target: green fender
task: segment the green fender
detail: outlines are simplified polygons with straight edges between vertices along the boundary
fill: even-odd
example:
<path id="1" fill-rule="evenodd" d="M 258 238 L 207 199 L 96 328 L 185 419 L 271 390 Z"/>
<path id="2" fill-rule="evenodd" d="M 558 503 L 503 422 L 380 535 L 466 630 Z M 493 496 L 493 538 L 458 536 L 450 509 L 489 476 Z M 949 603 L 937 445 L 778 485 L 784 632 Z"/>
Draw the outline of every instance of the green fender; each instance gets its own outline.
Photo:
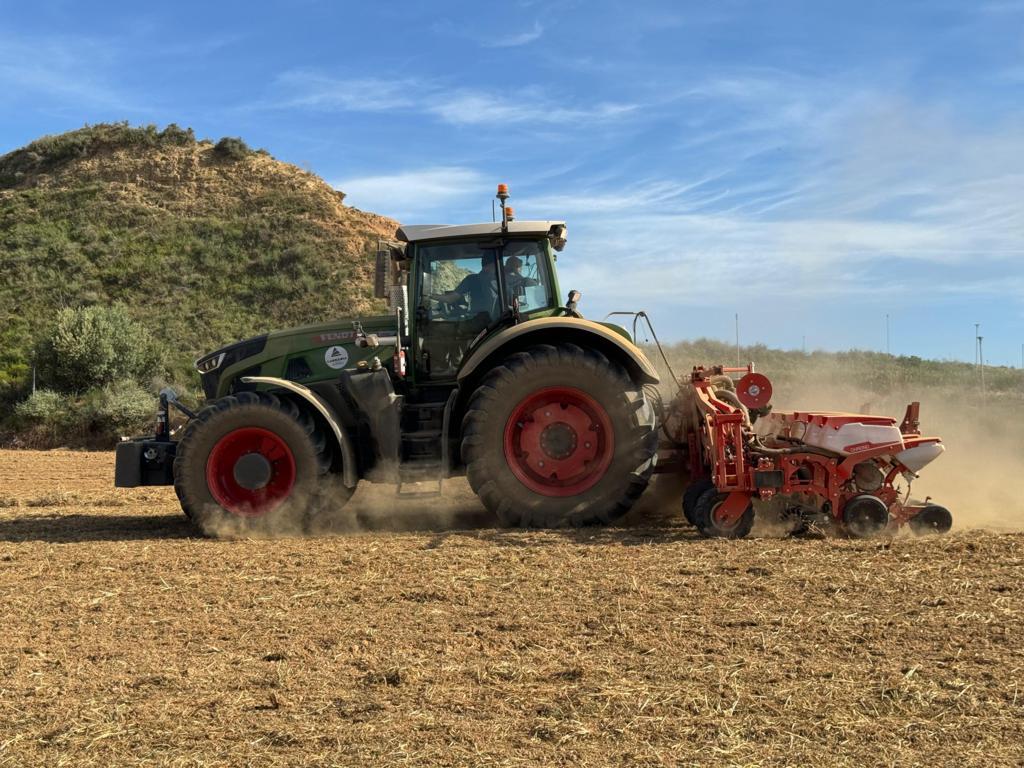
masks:
<path id="1" fill-rule="evenodd" d="M 473 375 L 480 365 L 499 354 L 514 341 L 517 348 L 533 343 L 550 343 L 554 340 L 568 340 L 585 347 L 589 346 L 600 350 L 610 357 L 619 357 L 635 380 L 641 383 L 658 384 L 659 378 L 658 373 L 641 350 L 626 337 L 605 325 L 585 319 L 572 317 L 548 317 L 529 320 L 505 329 L 490 337 L 476 348 L 464 362 L 458 374 L 460 384 Z"/>

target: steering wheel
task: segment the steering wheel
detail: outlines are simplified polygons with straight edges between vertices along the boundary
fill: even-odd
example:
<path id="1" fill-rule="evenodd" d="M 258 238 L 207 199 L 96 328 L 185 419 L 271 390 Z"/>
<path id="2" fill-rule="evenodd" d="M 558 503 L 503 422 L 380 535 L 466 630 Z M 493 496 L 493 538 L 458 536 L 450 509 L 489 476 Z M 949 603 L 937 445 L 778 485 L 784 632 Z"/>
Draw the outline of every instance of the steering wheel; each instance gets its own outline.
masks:
<path id="1" fill-rule="evenodd" d="M 465 296 L 459 295 L 457 300 L 449 302 L 443 298 L 448 294 L 426 293 L 428 299 L 436 303 L 438 311 L 443 318 L 447 320 L 457 320 L 468 319 L 470 316 L 468 302 Z"/>

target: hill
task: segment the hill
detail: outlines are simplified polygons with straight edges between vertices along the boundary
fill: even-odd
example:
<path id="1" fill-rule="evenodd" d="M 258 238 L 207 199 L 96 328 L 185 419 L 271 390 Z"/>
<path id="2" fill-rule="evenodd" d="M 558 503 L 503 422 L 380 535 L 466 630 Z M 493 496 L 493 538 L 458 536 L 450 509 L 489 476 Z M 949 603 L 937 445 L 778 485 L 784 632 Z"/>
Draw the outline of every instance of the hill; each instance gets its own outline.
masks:
<path id="1" fill-rule="evenodd" d="M 372 310 L 372 271 L 377 239 L 394 235 L 395 221 L 343 205 L 344 195 L 315 175 L 247 147 L 241 139 L 197 140 L 189 128 L 103 124 L 43 138 L 0 158 L 0 388 L 22 387 L 28 375 L 32 343 L 60 307 L 123 302 L 140 322 L 170 349 L 178 366 L 200 353 L 234 339 L 267 330 Z"/>

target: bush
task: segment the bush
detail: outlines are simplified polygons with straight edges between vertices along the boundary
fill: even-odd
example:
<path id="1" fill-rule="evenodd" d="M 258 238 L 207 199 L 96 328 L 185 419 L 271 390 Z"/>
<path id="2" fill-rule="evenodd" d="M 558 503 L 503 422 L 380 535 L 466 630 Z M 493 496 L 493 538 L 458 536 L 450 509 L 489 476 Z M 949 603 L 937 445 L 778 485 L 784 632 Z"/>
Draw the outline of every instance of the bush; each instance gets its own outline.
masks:
<path id="1" fill-rule="evenodd" d="M 44 448 L 53 447 L 64 444 L 76 421 L 74 411 L 74 403 L 66 396 L 51 390 L 39 389 L 26 399 L 16 404 L 11 417 L 5 426 L 12 428 L 19 439 L 17 444 L 29 447 Z"/>
<path id="2" fill-rule="evenodd" d="M 51 331 L 39 346 L 37 356 L 43 380 L 59 392 L 76 393 L 126 380 L 137 382 L 147 381 L 159 372 L 162 366 L 162 354 L 145 329 L 130 317 L 123 305 L 95 306 L 61 310 Z"/>
<path id="3" fill-rule="evenodd" d="M 240 137 L 223 137 L 217 143 L 214 148 L 214 152 L 223 157 L 233 160 L 241 160 L 253 152 L 248 145 Z"/>
<path id="4" fill-rule="evenodd" d="M 51 170 L 61 164 L 74 159 L 94 155 L 103 149 L 133 146 L 154 147 L 173 145 L 186 145 L 195 143 L 194 131 L 190 128 L 184 129 L 171 122 L 162 132 L 154 125 L 134 127 L 125 122 L 87 125 L 80 129 L 57 135 L 44 136 L 24 147 L 0 157 L 0 187 L 11 186 L 20 182 L 29 174 Z"/>
<path id="5" fill-rule="evenodd" d="M 99 448 L 111 448 L 123 437 L 150 432 L 156 409 L 156 398 L 136 382 L 124 381 L 93 389 L 78 397 L 41 389 L 15 406 L 12 418 L 6 426 L 14 431 L 19 445 L 43 449 L 64 446 Z"/>
<path id="6" fill-rule="evenodd" d="M 67 397 L 55 391 L 44 389 L 39 389 L 26 399 L 15 406 L 14 415 L 17 421 L 27 427 L 38 426 L 55 427 L 59 426 L 66 421 L 68 402 Z"/>
<path id="7" fill-rule="evenodd" d="M 80 421 L 84 423 L 90 436 L 95 440 L 110 444 L 116 443 L 120 437 L 134 435 L 148 431 L 152 424 L 157 405 L 155 397 L 135 382 L 125 381 L 112 384 L 98 390 L 93 390 L 87 394 L 80 410 Z"/>

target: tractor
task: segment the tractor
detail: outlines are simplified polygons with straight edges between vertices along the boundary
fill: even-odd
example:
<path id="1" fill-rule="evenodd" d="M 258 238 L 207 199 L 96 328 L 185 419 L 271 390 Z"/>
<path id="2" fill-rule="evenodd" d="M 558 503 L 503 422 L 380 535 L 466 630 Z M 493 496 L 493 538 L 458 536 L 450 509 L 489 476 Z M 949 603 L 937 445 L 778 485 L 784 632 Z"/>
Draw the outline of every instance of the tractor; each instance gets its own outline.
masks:
<path id="1" fill-rule="evenodd" d="M 218 349 L 195 361 L 207 404 L 193 413 L 169 389 L 161 393 L 155 435 L 123 441 L 116 447 L 116 486 L 173 485 L 184 511 L 203 531 L 217 531 L 222 523 L 254 529 L 284 521 L 308 526 L 317 515 L 332 514 L 351 496 L 360 480 L 395 483 L 399 496 L 439 495 L 444 479 L 464 473 L 483 504 L 503 525 L 548 527 L 612 522 L 627 512 L 646 489 L 657 460 L 658 432 L 651 388 L 659 382 L 658 373 L 622 326 L 583 319 L 575 289 L 562 306 L 555 262 L 568 237 L 565 221 L 518 221 L 508 203 L 508 186 L 499 184 L 500 221 L 456 226 L 403 226 L 377 249 L 374 295 L 388 301 L 388 315 L 340 320 L 256 336 Z M 175 410 L 186 417 L 185 423 L 173 429 Z"/>

